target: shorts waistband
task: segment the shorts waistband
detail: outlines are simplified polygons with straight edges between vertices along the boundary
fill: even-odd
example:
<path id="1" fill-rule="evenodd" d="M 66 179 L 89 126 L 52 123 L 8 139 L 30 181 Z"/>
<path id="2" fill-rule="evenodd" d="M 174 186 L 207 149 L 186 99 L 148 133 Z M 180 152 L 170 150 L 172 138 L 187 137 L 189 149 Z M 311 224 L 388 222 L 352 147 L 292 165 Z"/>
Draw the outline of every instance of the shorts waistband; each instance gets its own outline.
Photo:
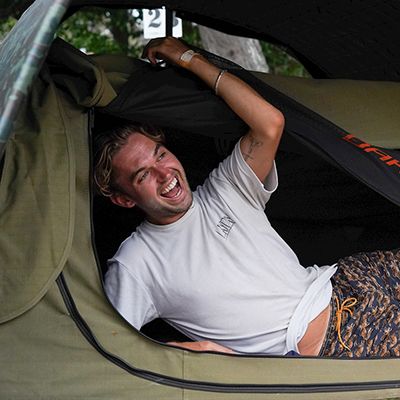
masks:
<path id="1" fill-rule="evenodd" d="M 357 303 L 357 299 L 353 297 L 344 298 L 334 287 L 330 303 L 331 307 L 330 317 L 326 334 L 323 343 L 319 352 L 319 356 L 324 356 L 328 348 L 333 340 L 339 341 L 343 348 L 350 350 L 342 338 L 341 332 L 342 328 L 342 317 L 345 312 L 353 316 L 353 308 Z"/>

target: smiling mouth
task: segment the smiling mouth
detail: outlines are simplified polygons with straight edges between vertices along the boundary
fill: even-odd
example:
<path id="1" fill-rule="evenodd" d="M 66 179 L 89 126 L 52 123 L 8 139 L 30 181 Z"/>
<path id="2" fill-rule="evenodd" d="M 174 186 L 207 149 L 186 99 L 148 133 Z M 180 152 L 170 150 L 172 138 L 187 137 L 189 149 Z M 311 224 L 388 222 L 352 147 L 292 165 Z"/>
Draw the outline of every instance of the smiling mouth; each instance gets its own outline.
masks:
<path id="1" fill-rule="evenodd" d="M 161 194 L 162 197 L 171 198 L 175 198 L 179 196 L 182 192 L 182 190 L 181 186 L 177 177 L 174 177 L 167 187 L 165 187 Z"/>

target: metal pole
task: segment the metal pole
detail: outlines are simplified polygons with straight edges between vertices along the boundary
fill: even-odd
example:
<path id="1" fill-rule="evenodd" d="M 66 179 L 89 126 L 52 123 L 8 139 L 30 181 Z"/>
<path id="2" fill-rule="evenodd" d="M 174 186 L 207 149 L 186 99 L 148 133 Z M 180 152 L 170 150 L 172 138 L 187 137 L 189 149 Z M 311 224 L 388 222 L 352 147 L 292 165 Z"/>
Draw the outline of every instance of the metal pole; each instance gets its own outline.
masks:
<path id="1" fill-rule="evenodd" d="M 166 36 L 173 36 L 173 11 L 167 8 L 166 9 L 165 15 L 165 19 L 166 25 L 165 23 L 166 29 L 166 33 L 165 31 Z"/>

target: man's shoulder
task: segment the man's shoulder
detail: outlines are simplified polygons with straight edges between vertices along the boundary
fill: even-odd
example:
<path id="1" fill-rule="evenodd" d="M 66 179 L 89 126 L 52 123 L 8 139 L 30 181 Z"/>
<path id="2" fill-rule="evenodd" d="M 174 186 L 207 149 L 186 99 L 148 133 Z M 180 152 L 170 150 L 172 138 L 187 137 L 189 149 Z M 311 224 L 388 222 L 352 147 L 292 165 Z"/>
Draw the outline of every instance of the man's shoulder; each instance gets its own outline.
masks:
<path id="1" fill-rule="evenodd" d="M 146 270 L 148 265 L 151 264 L 151 258 L 145 244 L 138 236 L 135 231 L 122 242 L 113 257 L 108 260 L 108 266 L 107 275 L 109 279 L 113 276 L 125 277 L 129 276 L 136 279 Z"/>
<path id="2" fill-rule="evenodd" d="M 112 259 L 114 260 L 123 259 L 127 258 L 128 259 L 135 254 L 138 254 L 145 245 L 138 230 L 135 230 L 132 234 L 122 241 Z"/>
<path id="3" fill-rule="evenodd" d="M 122 241 L 120 245 L 120 249 L 123 248 L 128 248 L 132 246 L 136 246 L 140 245 L 141 240 L 140 239 L 140 235 L 137 230 L 135 230 L 127 237 Z"/>

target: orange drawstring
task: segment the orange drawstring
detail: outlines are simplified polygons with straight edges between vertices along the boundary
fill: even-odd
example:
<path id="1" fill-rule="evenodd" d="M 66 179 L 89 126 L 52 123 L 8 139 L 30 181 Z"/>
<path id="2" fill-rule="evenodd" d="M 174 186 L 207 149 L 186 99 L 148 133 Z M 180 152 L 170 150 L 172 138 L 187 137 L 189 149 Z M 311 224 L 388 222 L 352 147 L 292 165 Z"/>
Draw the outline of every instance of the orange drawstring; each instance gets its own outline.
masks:
<path id="1" fill-rule="evenodd" d="M 343 345 L 342 346 L 348 350 L 350 350 L 350 349 L 344 342 L 341 336 L 341 332 L 342 314 L 345 311 L 349 312 L 351 316 L 353 315 L 353 311 L 349 308 L 352 307 L 357 303 L 357 299 L 353 297 L 347 299 L 343 301 L 342 305 L 340 307 L 339 301 L 336 296 L 335 298 L 337 306 L 336 317 L 337 317 L 336 328 L 338 335 L 339 342 Z"/>

